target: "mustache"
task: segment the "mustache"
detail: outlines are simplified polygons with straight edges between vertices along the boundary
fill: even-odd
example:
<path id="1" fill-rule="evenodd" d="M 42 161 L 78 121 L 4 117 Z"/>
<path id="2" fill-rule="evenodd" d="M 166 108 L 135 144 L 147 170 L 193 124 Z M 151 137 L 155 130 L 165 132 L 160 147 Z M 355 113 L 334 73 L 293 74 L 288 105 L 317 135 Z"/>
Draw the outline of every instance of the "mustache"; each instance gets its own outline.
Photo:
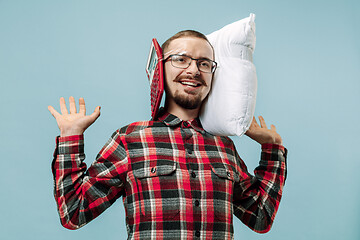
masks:
<path id="1" fill-rule="evenodd" d="M 179 82 L 185 79 L 194 80 L 200 83 L 205 86 L 207 86 L 206 82 L 199 76 L 197 75 L 194 76 L 190 75 L 180 75 L 182 76 L 177 76 L 174 80 L 175 82 Z"/>

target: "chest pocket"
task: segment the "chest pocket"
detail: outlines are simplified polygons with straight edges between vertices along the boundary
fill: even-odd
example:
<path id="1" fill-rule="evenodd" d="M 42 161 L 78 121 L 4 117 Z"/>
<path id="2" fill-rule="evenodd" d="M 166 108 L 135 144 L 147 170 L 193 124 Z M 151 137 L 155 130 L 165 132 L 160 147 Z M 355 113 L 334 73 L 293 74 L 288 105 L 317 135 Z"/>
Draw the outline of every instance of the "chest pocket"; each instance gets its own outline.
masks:
<path id="1" fill-rule="evenodd" d="M 157 159 L 152 161 L 147 160 L 137 163 L 132 163 L 133 170 L 133 174 L 135 178 L 136 186 L 135 192 L 138 197 L 139 201 L 134 202 L 133 204 L 138 205 L 134 208 L 141 212 L 139 213 L 145 221 L 162 220 L 160 219 L 169 220 L 174 219 L 177 215 L 179 218 L 180 206 L 180 195 L 178 189 L 177 177 L 176 173 L 177 167 L 177 163 L 172 160 L 161 160 Z"/>
<path id="2" fill-rule="evenodd" d="M 214 163 L 210 165 L 213 173 L 220 178 L 230 180 L 234 182 L 238 182 L 240 179 L 239 173 L 232 168 L 231 166 L 223 164 L 224 163 Z"/>
<path id="3" fill-rule="evenodd" d="M 133 171 L 134 176 L 138 179 L 153 177 L 165 176 L 170 175 L 176 171 L 176 162 L 169 162 L 165 163 L 165 164 L 158 161 L 154 162 L 149 161 L 149 163 L 148 164 L 144 163 L 145 166 L 138 168 L 134 170 Z"/>

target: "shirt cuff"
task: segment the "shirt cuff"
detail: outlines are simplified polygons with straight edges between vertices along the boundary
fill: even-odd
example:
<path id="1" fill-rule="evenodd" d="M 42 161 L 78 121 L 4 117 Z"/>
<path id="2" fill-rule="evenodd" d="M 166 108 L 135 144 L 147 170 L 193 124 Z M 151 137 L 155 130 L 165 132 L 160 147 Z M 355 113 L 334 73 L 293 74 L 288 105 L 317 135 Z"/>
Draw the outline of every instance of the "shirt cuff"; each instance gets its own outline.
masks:
<path id="1" fill-rule="evenodd" d="M 280 150 L 285 151 L 285 147 L 281 145 L 277 144 L 274 144 L 266 143 L 261 145 L 262 150 L 269 150 L 276 149 Z"/>
<path id="2" fill-rule="evenodd" d="M 73 154 L 84 153 L 84 136 L 82 135 L 74 135 L 72 136 L 61 137 L 59 135 L 56 139 L 56 143 L 58 151 L 57 154 L 61 155 L 64 154 Z"/>

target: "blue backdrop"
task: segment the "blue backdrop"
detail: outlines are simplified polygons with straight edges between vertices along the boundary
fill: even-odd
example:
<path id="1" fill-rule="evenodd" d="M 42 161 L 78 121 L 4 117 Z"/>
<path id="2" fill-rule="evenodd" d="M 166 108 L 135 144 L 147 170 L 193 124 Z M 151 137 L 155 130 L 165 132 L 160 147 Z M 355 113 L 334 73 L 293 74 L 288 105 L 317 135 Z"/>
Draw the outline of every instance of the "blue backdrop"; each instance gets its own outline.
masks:
<path id="1" fill-rule="evenodd" d="M 257 42 L 254 59 L 258 75 L 258 92 L 256 115 L 263 114 L 268 124 L 274 123 L 283 138 L 285 146 L 289 149 L 288 162 L 288 176 L 282 201 L 272 229 L 268 234 L 260 235 L 253 232 L 235 218 L 235 239 L 299 239 L 353 240 L 360 239 L 360 174 L 360 159 L 357 147 L 360 130 L 359 120 L 360 86 L 360 29 L 360 4 L 357 0 L 329 1 L 266 1 L 220 1 L 202 0 L 162 1 L 158 0 L 146 1 L 93 1 L 39 1 L 0 0 L 0 149 L 1 153 L 0 196 L 0 238 L 8 240 L 15 239 L 68 239 L 126 239 L 126 233 L 124 211 L 121 199 L 97 219 L 77 231 L 66 230 L 60 224 L 55 202 L 52 195 L 53 181 L 50 168 L 56 137 L 59 133 L 56 122 L 47 110 L 49 104 L 59 109 L 58 99 L 62 96 L 84 97 L 90 113 L 99 104 L 102 108 L 102 116 L 86 132 L 85 150 L 87 155 L 86 163 L 90 164 L 115 129 L 134 121 L 150 119 L 149 87 L 144 69 L 152 37 L 157 37 L 160 43 L 179 30 L 196 29 L 206 34 L 247 16 L 252 12 L 256 14 Z M 238 151 L 251 170 L 256 166 L 259 158 L 260 146 L 246 137 L 234 138 Z"/>

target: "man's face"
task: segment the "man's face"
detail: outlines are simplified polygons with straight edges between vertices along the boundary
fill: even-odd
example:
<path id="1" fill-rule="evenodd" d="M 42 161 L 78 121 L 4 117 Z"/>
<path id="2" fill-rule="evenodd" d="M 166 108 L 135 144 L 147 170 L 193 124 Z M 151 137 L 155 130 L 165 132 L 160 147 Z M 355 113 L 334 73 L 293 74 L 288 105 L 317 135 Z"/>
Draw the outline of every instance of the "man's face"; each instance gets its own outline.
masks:
<path id="1" fill-rule="evenodd" d="M 164 64 L 166 95 L 167 101 L 170 101 L 185 109 L 196 109 L 200 107 L 202 102 L 209 92 L 211 87 L 212 73 L 206 73 L 200 72 L 195 61 L 193 60 L 188 68 L 184 69 L 173 67 L 170 59 Z M 195 59 L 199 59 L 204 58 L 213 60 L 213 51 L 209 43 L 204 39 L 193 37 L 182 37 L 172 41 L 164 52 L 166 59 L 169 55 L 176 54 L 183 54 L 191 57 Z"/>

